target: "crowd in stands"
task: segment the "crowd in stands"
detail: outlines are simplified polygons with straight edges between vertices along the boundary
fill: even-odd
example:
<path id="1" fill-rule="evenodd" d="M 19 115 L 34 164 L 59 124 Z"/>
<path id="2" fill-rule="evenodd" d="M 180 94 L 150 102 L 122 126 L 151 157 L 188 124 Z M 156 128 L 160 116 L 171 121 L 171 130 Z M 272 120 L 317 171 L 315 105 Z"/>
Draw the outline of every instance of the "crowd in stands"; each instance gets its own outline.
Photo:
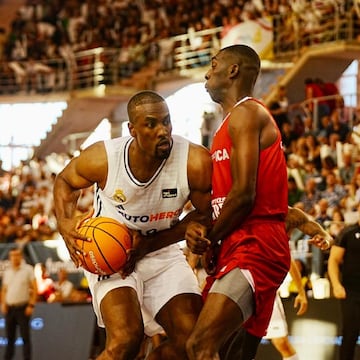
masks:
<path id="1" fill-rule="evenodd" d="M 306 32 L 316 33 L 321 30 L 321 22 L 325 15 L 343 14 L 355 7 L 352 0 L 341 1 L 275 0 L 229 0 L 219 1 L 199 0 L 195 1 L 175 0 L 151 0 L 137 1 L 115 0 L 69 0 L 65 1 L 53 0 L 27 0 L 25 5 L 20 7 L 8 30 L 0 28 L 0 75 L 14 77 L 16 86 L 14 91 L 28 91 L 47 92 L 56 89 L 66 89 L 75 79 L 77 68 L 94 60 L 92 56 L 76 57 L 79 52 L 100 47 L 119 50 L 115 53 L 116 73 L 125 78 L 145 66 L 155 61 L 160 71 L 172 70 L 174 66 L 174 49 L 176 45 L 172 39 L 175 35 L 188 34 L 191 50 L 201 50 L 202 44 L 206 41 L 206 37 L 190 36 L 196 31 L 222 27 L 219 37 L 223 37 L 233 26 L 245 21 L 273 15 L 275 23 L 274 39 L 280 39 L 282 45 L 293 42 L 293 39 L 282 39 L 281 35 L 304 37 Z M 114 64 L 114 60 L 110 54 L 102 56 L 101 62 Z M 206 57 L 201 61 L 208 62 L 210 57 Z"/>
<path id="2" fill-rule="evenodd" d="M 360 202 L 360 146 L 358 130 L 360 119 L 360 108 L 355 109 L 352 113 L 344 104 L 343 98 L 339 93 L 335 84 L 327 84 L 319 79 L 306 79 L 305 84 L 305 98 L 309 100 L 315 98 L 319 98 L 317 110 L 313 107 L 314 102 L 305 103 L 305 111 L 297 112 L 292 105 L 288 103 L 285 87 L 280 86 L 276 97 L 270 107 L 274 117 L 281 131 L 288 168 L 288 179 L 289 205 L 301 208 L 323 226 L 335 237 L 346 224 L 353 223 L 359 219 L 358 206 Z M 315 109 L 319 120 L 315 125 L 313 116 Z M 321 266 L 319 275 L 323 276 L 325 272 L 325 266 Z"/>

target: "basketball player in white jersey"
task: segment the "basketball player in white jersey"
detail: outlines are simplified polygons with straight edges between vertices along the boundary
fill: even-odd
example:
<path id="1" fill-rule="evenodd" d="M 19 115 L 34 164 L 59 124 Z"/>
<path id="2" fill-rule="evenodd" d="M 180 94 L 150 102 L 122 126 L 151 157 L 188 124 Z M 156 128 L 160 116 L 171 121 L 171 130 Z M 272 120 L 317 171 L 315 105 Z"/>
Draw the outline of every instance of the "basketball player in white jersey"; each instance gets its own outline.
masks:
<path id="1" fill-rule="evenodd" d="M 181 137 L 171 135 L 172 129 L 168 107 L 164 99 L 155 92 L 143 91 L 131 97 L 128 106 L 130 136 L 99 142 L 89 147 L 69 163 L 57 177 L 54 186 L 54 201 L 59 230 L 66 244 L 73 261 L 78 267 L 82 264 L 79 255 L 82 251 L 77 239 L 88 240 L 77 232 L 79 226 L 89 215 L 76 216 L 76 207 L 81 189 L 95 185 L 94 216 L 106 216 L 114 218 L 141 234 L 135 236 L 137 246 L 131 253 L 132 260 L 123 273 L 104 277 L 86 272 L 98 324 L 106 329 L 106 346 L 97 359 L 132 360 L 137 356 L 144 333 L 150 337 L 160 330 L 149 327 L 156 320 L 166 332 L 167 339 L 147 357 L 151 360 L 186 359 L 185 343 L 196 321 L 202 305 L 201 293 L 196 278 L 180 248 L 176 243 L 184 238 L 185 229 L 190 220 L 203 221 L 210 218 L 211 162 L 209 153 L 205 147 L 193 144 Z M 178 216 L 189 199 L 195 209 L 180 221 Z"/>

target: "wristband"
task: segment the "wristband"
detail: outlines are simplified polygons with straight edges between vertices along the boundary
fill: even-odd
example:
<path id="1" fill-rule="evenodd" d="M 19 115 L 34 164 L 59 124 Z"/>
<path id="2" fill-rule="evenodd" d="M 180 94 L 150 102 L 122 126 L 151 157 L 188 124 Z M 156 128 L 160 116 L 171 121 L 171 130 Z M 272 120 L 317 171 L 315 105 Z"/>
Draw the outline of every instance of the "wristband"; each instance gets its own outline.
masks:
<path id="1" fill-rule="evenodd" d="M 329 239 L 326 239 L 324 240 L 327 246 L 326 250 L 327 248 L 328 250 L 331 246 L 331 244 L 329 240 Z"/>

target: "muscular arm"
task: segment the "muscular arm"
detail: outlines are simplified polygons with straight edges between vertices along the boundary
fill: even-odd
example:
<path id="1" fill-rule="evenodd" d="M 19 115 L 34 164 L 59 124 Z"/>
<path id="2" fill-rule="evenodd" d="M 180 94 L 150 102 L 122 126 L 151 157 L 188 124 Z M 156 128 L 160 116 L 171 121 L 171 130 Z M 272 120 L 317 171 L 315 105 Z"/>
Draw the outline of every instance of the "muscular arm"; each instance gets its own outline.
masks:
<path id="1" fill-rule="evenodd" d="M 81 248 L 76 242 L 77 239 L 87 240 L 77 232 L 77 228 L 88 215 L 76 217 L 76 212 L 77 202 L 79 198 L 81 189 L 86 188 L 92 185 L 96 182 L 101 186 L 105 184 L 107 173 L 107 160 L 103 142 L 92 145 L 86 149 L 77 157 L 72 159 L 68 165 L 58 174 L 55 180 L 53 193 L 54 197 L 55 214 L 57 219 L 58 229 L 66 244 L 72 259 L 77 266 L 80 265 L 80 258 L 76 252 L 81 252 Z"/>

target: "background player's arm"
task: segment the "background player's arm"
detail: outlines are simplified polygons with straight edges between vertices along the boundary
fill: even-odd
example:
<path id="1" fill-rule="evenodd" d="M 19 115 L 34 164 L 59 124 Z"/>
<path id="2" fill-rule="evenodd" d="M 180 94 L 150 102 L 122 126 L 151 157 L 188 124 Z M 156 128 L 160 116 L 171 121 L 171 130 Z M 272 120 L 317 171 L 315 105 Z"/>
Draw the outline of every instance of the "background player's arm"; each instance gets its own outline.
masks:
<path id="1" fill-rule="evenodd" d="M 297 315 L 301 315 L 305 313 L 307 311 L 308 303 L 307 297 L 302 281 L 300 272 L 294 260 L 292 259 L 291 258 L 290 269 L 289 271 L 292 278 L 295 283 L 298 290 L 298 294 L 295 298 L 294 303 L 294 308 L 298 308 Z"/>
<path id="2" fill-rule="evenodd" d="M 53 193 L 54 197 L 55 213 L 59 231 L 63 238 L 69 251 L 72 260 L 77 266 L 81 265 L 80 257 L 78 253 L 82 252 L 80 245 L 77 244 L 76 240 L 88 240 L 76 231 L 84 220 L 90 217 L 91 213 L 80 216 L 76 216 L 77 202 L 80 196 L 81 189 L 86 188 L 92 185 L 96 182 L 102 187 L 105 183 L 107 175 L 107 159 L 103 143 L 96 143 L 83 151 L 78 157 L 72 159 L 69 163 L 57 176 L 55 180 Z"/>
<path id="3" fill-rule="evenodd" d="M 295 228 L 296 228 L 303 232 L 303 233 L 312 237 L 309 241 L 309 243 L 318 247 L 323 250 L 325 250 L 332 246 L 334 240 L 330 234 L 318 223 L 310 218 L 306 213 L 301 210 L 297 208 L 289 207 L 288 212 L 286 219 L 286 226 L 288 232 Z"/>

